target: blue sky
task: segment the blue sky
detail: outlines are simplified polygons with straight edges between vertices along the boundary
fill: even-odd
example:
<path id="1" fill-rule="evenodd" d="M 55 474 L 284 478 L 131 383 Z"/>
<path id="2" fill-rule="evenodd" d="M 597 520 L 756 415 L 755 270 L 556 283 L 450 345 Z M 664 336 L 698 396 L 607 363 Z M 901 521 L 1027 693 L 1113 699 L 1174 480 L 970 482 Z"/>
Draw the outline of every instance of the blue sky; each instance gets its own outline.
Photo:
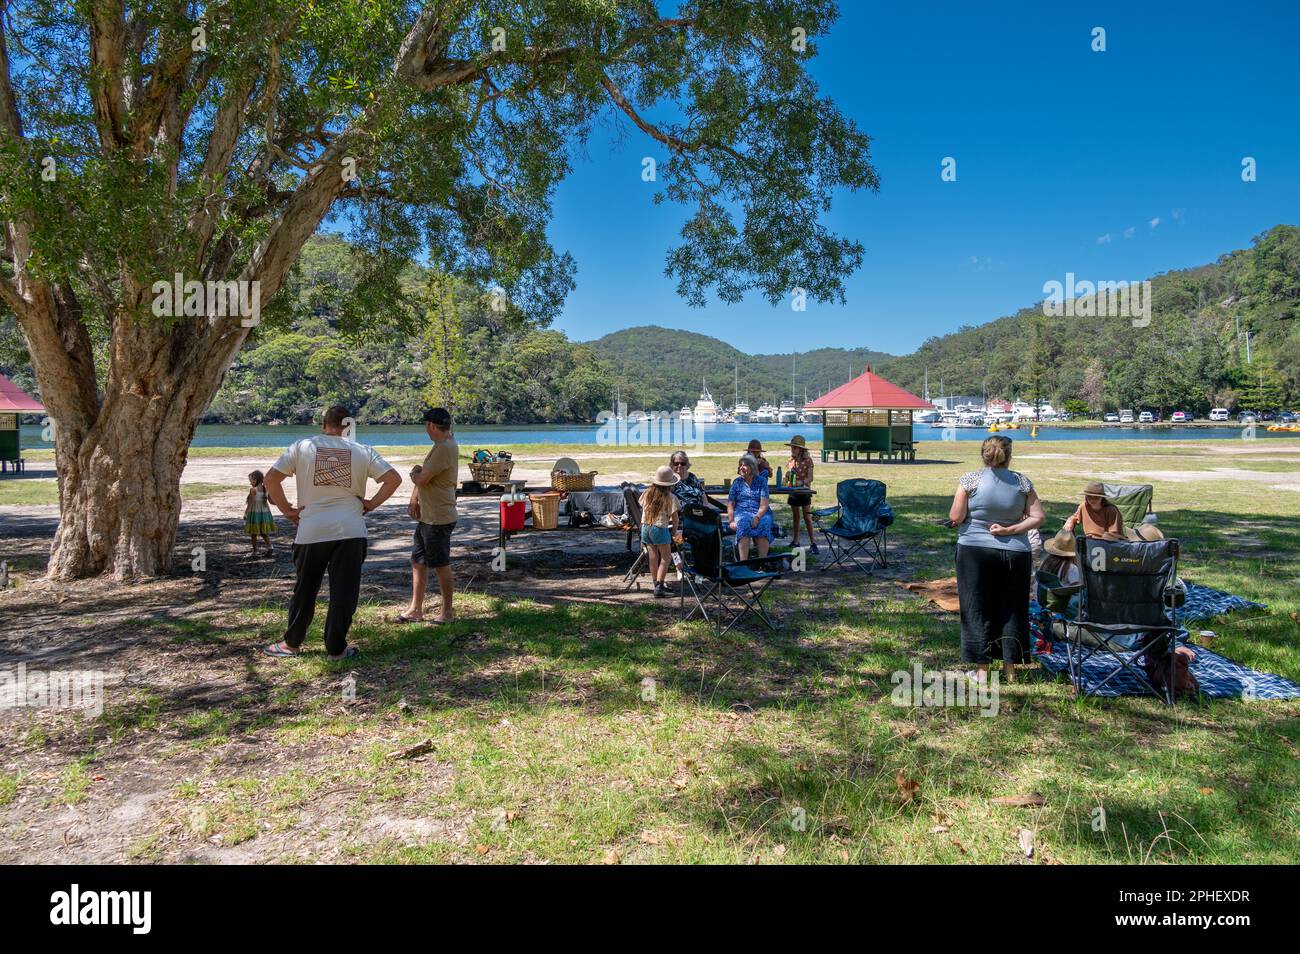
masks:
<path id="1" fill-rule="evenodd" d="M 1039 3 L 972 4 L 915 2 L 880 4 L 841 0 L 841 17 L 810 66 L 822 89 L 871 137 L 880 193 L 841 194 L 827 224 L 865 245 L 864 265 L 848 282 L 845 306 L 810 303 L 802 314 L 753 296 L 740 304 L 693 309 L 677 298 L 662 266 L 687 210 L 670 204 L 652 206 L 653 184 L 641 182 L 641 157 L 664 152 L 633 128 L 620 144 L 600 130 L 557 194 L 551 240 L 578 260 L 577 284 L 556 326 L 580 341 L 638 324 L 656 324 L 714 335 L 748 352 L 782 352 L 827 346 L 864 347 L 905 354 L 930 337 L 991 320 L 1042 299 L 1044 282 L 1054 279 L 1133 280 L 1214 260 L 1277 223 L 1300 224 L 1300 3 Z M 941 161 L 956 158 L 957 181 L 941 182 Z M 1242 182 L 1242 158 L 1257 161 L 1257 181 Z M 1106 29 L 1106 52 L 1092 52 L 1092 29 Z"/>

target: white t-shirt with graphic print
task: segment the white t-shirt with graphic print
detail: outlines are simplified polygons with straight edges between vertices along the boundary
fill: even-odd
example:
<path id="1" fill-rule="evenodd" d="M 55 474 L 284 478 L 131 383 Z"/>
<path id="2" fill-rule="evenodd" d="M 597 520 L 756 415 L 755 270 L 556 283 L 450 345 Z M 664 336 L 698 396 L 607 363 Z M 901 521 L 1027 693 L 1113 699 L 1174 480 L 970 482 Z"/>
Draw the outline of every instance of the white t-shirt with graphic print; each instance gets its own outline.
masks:
<path id="1" fill-rule="evenodd" d="M 367 479 L 379 479 L 392 468 L 373 448 L 339 437 L 321 434 L 297 442 L 290 446 L 274 464 L 276 470 L 288 476 L 296 476 L 296 506 L 302 509 L 294 544 L 303 544 L 368 537 L 363 510 Z"/>

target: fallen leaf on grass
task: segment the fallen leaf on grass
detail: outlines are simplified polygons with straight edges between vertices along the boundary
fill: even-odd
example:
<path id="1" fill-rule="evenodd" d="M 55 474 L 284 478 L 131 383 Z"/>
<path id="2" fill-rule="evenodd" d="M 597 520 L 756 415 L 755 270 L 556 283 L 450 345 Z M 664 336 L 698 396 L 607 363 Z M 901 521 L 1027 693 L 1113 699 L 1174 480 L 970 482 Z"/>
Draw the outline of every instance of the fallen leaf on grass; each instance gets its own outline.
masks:
<path id="1" fill-rule="evenodd" d="M 916 737 L 919 733 L 919 729 L 915 726 L 903 726 L 898 729 L 898 734 L 900 738 L 909 739 Z"/>
<path id="2" fill-rule="evenodd" d="M 1028 795 L 1006 796 L 991 799 L 992 804 L 1014 807 L 1036 807 L 1045 805 L 1045 797 L 1038 793 L 1032 793 Z"/>
<path id="3" fill-rule="evenodd" d="M 1020 848 L 1025 857 L 1032 858 L 1034 854 L 1034 834 L 1031 830 L 1024 828 L 1020 828 L 1017 833 L 1017 837 Z"/>
<path id="4" fill-rule="evenodd" d="M 476 846 L 476 852 L 480 855 L 486 855 L 490 851 L 490 847 L 486 844 L 481 843 Z"/>
<path id="5" fill-rule="evenodd" d="M 1209 795 L 1213 794 L 1214 790 L 1212 787 L 1205 786 L 1199 788 L 1199 792 L 1203 795 Z"/>
<path id="6" fill-rule="evenodd" d="M 621 863 L 621 853 L 616 849 L 612 849 L 603 857 L 603 863 L 607 865 L 617 865 Z"/>
<path id="7" fill-rule="evenodd" d="M 908 777 L 904 770 L 900 769 L 896 776 L 895 780 L 899 795 L 904 805 L 913 801 L 920 788 L 920 783 L 915 780 Z"/>
<path id="8" fill-rule="evenodd" d="M 949 831 L 949 827 L 945 825 L 935 825 L 930 831 L 931 834 L 937 834 L 946 833 Z"/>

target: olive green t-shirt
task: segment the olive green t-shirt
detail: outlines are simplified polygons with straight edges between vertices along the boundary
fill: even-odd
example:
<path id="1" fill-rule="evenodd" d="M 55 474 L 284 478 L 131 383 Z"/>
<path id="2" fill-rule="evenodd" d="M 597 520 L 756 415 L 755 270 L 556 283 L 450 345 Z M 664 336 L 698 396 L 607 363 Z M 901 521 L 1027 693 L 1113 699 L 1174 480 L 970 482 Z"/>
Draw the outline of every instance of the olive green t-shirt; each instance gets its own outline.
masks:
<path id="1" fill-rule="evenodd" d="M 458 445 L 453 437 L 444 441 L 436 442 L 427 455 L 422 465 L 423 472 L 434 472 L 433 480 L 418 489 L 421 523 L 438 525 L 453 523 L 458 518 L 455 493 L 458 474 Z"/>

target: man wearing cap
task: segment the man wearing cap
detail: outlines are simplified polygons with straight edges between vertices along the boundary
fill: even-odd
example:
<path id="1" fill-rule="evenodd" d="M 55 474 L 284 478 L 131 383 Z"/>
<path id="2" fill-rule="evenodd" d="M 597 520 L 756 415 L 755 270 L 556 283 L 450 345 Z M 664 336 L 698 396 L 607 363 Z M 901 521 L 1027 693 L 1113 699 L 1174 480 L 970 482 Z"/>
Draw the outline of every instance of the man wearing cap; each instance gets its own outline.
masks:
<path id="1" fill-rule="evenodd" d="M 440 613 L 429 621 L 437 625 L 453 621 L 453 576 L 450 564 L 451 537 L 458 518 L 455 494 L 459 463 L 457 443 L 452 434 L 452 417 L 444 407 L 426 410 L 423 416 L 426 432 L 433 444 L 423 463 L 411 469 L 411 478 L 415 486 L 408 509 L 411 516 L 418 521 L 414 536 L 412 555 L 412 597 L 408 608 L 396 617 L 398 624 L 424 620 L 423 607 L 429 568 L 433 568 L 438 578 L 441 601 Z"/>
<path id="2" fill-rule="evenodd" d="M 1063 531 L 1072 532 L 1077 524 L 1082 523 L 1083 531 L 1086 537 L 1113 541 L 1125 539 L 1122 512 L 1106 499 L 1103 483 L 1094 481 L 1087 484 L 1083 493 L 1084 501 L 1072 515 L 1064 522 Z"/>

